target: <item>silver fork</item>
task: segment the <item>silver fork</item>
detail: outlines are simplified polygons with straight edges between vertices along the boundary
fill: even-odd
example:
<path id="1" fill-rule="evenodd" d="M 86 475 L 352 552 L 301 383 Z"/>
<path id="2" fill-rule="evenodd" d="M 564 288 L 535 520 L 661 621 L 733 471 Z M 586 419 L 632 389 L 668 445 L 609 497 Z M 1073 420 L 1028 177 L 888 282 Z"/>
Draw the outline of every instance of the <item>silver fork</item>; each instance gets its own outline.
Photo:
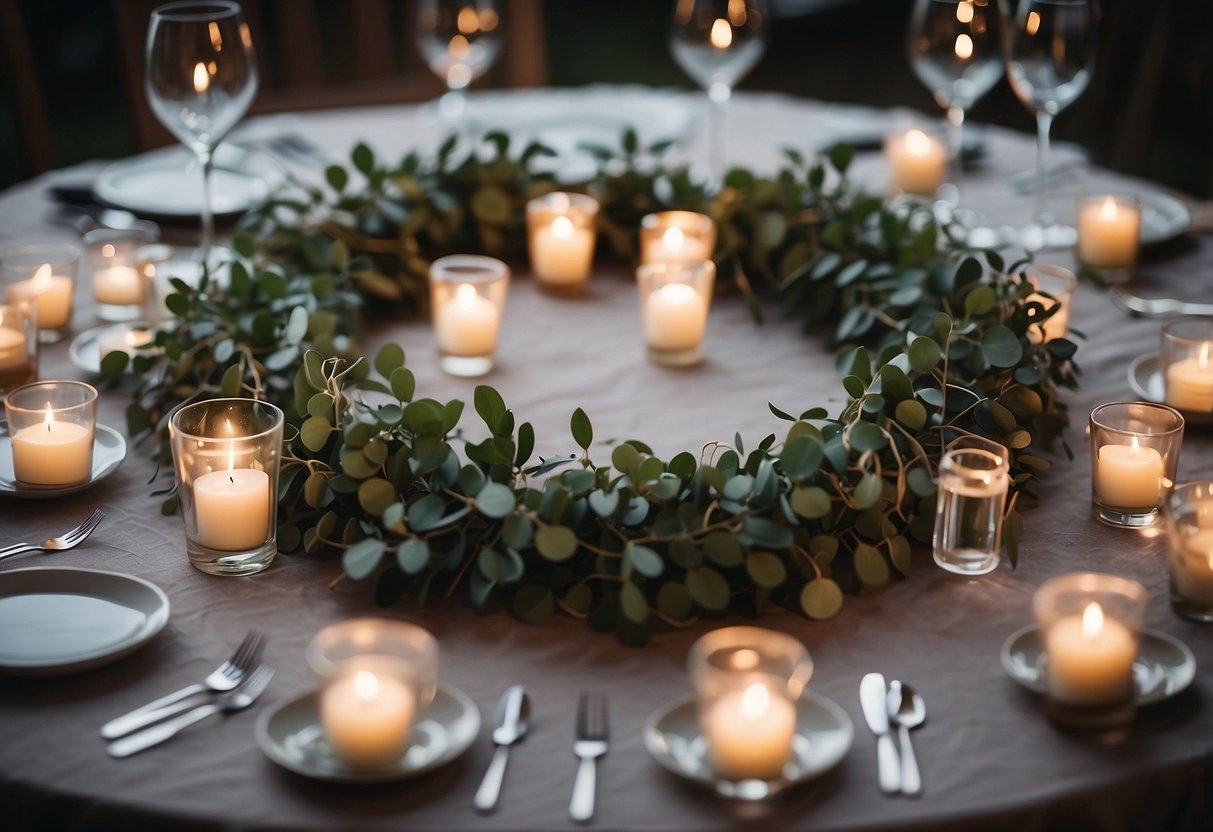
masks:
<path id="1" fill-rule="evenodd" d="M 58 537 L 50 538 L 38 544 L 20 543 L 11 545 L 0 549 L 0 559 L 27 552 L 38 551 L 48 552 L 61 551 L 73 548 L 88 538 L 104 518 L 106 514 L 101 510 L 96 508 L 82 523 Z"/>
<path id="2" fill-rule="evenodd" d="M 200 683 L 188 686 L 144 705 L 105 724 L 101 729 L 101 737 L 108 739 L 116 739 L 174 714 L 190 706 L 183 701 L 201 693 L 222 693 L 236 688 L 250 670 L 258 665 L 267 639 L 260 632 L 250 631 L 230 658 L 213 671 Z"/>
<path id="3" fill-rule="evenodd" d="M 594 813 L 596 782 L 596 760 L 607 753 L 609 736 L 608 710 L 605 694 L 584 694 L 580 696 L 577 718 L 574 752 L 580 760 L 569 810 L 571 819 L 580 822 L 588 822 Z"/>
<path id="4" fill-rule="evenodd" d="M 169 739 L 185 728 L 219 712 L 232 712 L 242 710 L 250 706 L 265 689 L 274 674 L 274 669 L 260 664 L 243 685 L 218 697 L 215 701 L 194 708 L 186 713 L 133 735 L 113 742 L 107 748 L 107 752 L 113 757 L 125 757 L 156 745 Z"/>
<path id="5" fill-rule="evenodd" d="M 1108 294 L 1114 304 L 1132 315 L 1150 317 L 1180 314 L 1191 315 L 1213 315 L 1213 304 L 1187 302 L 1169 298 L 1144 298 L 1134 295 L 1119 287 L 1113 287 Z"/>

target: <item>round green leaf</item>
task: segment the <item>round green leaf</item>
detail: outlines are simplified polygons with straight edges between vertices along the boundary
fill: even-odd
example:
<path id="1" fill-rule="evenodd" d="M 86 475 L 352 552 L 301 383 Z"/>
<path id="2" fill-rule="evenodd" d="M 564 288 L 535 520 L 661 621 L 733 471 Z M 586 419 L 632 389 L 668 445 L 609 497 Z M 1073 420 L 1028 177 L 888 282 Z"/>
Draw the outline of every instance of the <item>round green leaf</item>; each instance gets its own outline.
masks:
<path id="1" fill-rule="evenodd" d="M 793 510 L 797 515 L 809 519 L 815 519 L 823 517 L 829 513 L 831 508 L 831 499 L 829 495 L 824 489 L 815 486 L 809 487 L 798 486 L 792 490 L 790 501 Z"/>
<path id="2" fill-rule="evenodd" d="M 424 539 L 417 537 L 411 537 L 401 542 L 397 549 L 396 555 L 398 564 L 406 574 L 417 574 L 424 570 L 430 561 L 430 550 L 428 544 Z"/>
<path id="3" fill-rule="evenodd" d="M 878 475 L 869 472 L 863 475 L 853 492 L 854 507 L 861 511 L 868 509 L 875 505 L 881 496 L 882 486 L 882 480 Z"/>
<path id="4" fill-rule="evenodd" d="M 327 476 L 319 471 L 315 471 L 308 476 L 304 486 L 304 498 L 307 505 L 313 508 L 319 508 L 324 504 L 327 493 Z"/>
<path id="5" fill-rule="evenodd" d="M 759 586 L 770 589 L 781 585 L 788 578 L 785 564 L 776 554 L 765 552 L 753 552 L 746 559 L 746 570 L 751 579 Z"/>
<path id="6" fill-rule="evenodd" d="M 515 495 L 510 488 L 502 484 L 494 482 L 488 482 L 475 498 L 475 504 L 480 513 L 490 518 L 501 519 L 513 512 L 515 505 Z"/>
<path id="7" fill-rule="evenodd" d="M 398 367 L 389 374 L 389 383 L 393 394 L 400 402 L 410 402 L 415 392 L 416 384 L 414 374 L 408 369 L 404 367 Z"/>
<path id="8" fill-rule="evenodd" d="M 965 312 L 968 317 L 980 317 L 989 313 L 995 304 L 995 296 L 993 291 L 990 287 L 983 285 L 977 285 L 966 295 L 964 303 Z"/>
<path id="9" fill-rule="evenodd" d="M 896 420 L 914 432 L 921 430 L 926 423 L 927 413 L 925 406 L 913 399 L 906 399 L 897 403 L 895 414 Z"/>
<path id="10" fill-rule="evenodd" d="M 863 421 L 859 421 L 852 424 L 847 434 L 848 443 L 852 449 L 862 452 L 879 450 L 885 447 L 887 440 L 885 432 L 875 424 Z"/>
<path id="11" fill-rule="evenodd" d="M 541 624 L 548 620 L 554 611 L 554 599 L 550 589 L 540 585 L 531 585 L 523 587 L 515 594 L 512 605 L 514 613 L 525 622 L 533 624 Z M 571 599 L 574 593 L 571 589 L 564 601 L 574 607 Z M 588 602 L 586 607 L 588 611 Z"/>
<path id="12" fill-rule="evenodd" d="M 642 591 L 635 585 L 630 582 L 625 582 L 620 593 L 620 605 L 623 615 L 629 620 L 637 624 L 643 624 L 649 617 L 649 606 Z"/>
<path id="13" fill-rule="evenodd" d="M 285 340 L 292 345 L 298 345 L 307 334 L 309 319 L 307 311 L 303 306 L 297 306 L 291 310 L 288 320 L 285 332 Z"/>
<path id="14" fill-rule="evenodd" d="M 660 576 L 664 570 L 664 562 L 656 551 L 648 547 L 628 543 L 626 550 L 627 555 L 635 570 L 646 577 L 654 578 Z"/>
<path id="15" fill-rule="evenodd" d="M 911 547 L 909 542 L 904 536 L 894 536 L 887 541 L 891 561 L 898 572 L 903 576 L 908 576 L 911 560 Z"/>
<path id="16" fill-rule="evenodd" d="M 727 568 L 738 566 L 742 563 L 745 557 L 745 552 L 742 545 L 732 533 L 724 531 L 713 531 L 702 542 L 703 551 L 708 560 L 720 567 Z"/>
<path id="17" fill-rule="evenodd" d="M 395 370 L 403 366 L 405 359 L 405 354 L 403 348 L 395 342 L 388 342 L 379 349 L 374 358 L 374 365 L 377 372 L 385 378 L 390 378 Z"/>
<path id="18" fill-rule="evenodd" d="M 627 473 L 640 462 L 640 454 L 633 445 L 625 443 L 614 448 L 611 455 L 612 465 L 618 470 L 622 472 Z"/>
<path id="19" fill-rule="evenodd" d="M 996 325 L 982 332 L 980 344 L 982 354 L 986 361 L 995 367 L 1013 367 L 1021 360 L 1023 353 L 1022 345 L 1017 337 L 1008 327 L 1001 325 Z"/>
<path id="20" fill-rule="evenodd" d="M 939 345 L 929 337 L 918 337 L 909 345 L 908 354 L 912 369 L 918 372 L 929 372 L 935 368 L 941 357 L 941 351 Z"/>
<path id="21" fill-rule="evenodd" d="M 536 548 L 545 559 L 555 562 L 565 561 L 572 557 L 577 548 L 577 538 L 571 529 L 562 526 L 551 525 L 540 527 L 535 534 L 534 540 Z"/>
<path id="22" fill-rule="evenodd" d="M 318 452 L 324 448 L 332 431 L 332 425 L 326 416 L 312 416 L 304 421 L 300 428 L 300 438 L 306 448 L 313 452 Z"/>
<path id="23" fill-rule="evenodd" d="M 619 503 L 619 493 L 614 490 L 609 491 L 595 490 L 588 495 L 588 502 L 590 507 L 598 516 L 603 518 L 612 516 L 617 508 Z"/>
<path id="24" fill-rule="evenodd" d="M 397 497 L 394 487 L 385 479 L 379 478 L 367 479 L 360 484 L 358 491 L 358 501 L 365 512 L 379 516 L 391 505 L 396 502 Z"/>
<path id="25" fill-rule="evenodd" d="M 666 616 L 675 620 L 685 620 L 690 616 L 693 606 L 693 602 L 685 584 L 673 581 L 668 581 L 661 586 L 657 596 L 657 608 Z"/>
<path id="26" fill-rule="evenodd" d="M 343 553 L 342 562 L 344 570 L 347 576 L 354 580 L 362 580 L 371 574 L 379 564 L 384 548 L 383 542 L 375 538 L 368 538 L 353 545 Z"/>
<path id="27" fill-rule="evenodd" d="M 824 457 L 824 449 L 820 440 L 810 435 L 802 435 L 788 441 L 779 457 L 779 464 L 785 474 L 797 481 L 805 480 L 813 476 L 819 470 Z"/>
<path id="28" fill-rule="evenodd" d="M 822 620 L 834 617 L 841 609 L 843 602 L 843 594 L 839 585 L 829 578 L 819 578 L 805 584 L 800 595 L 800 604 L 802 609 L 809 618 Z"/>
<path id="29" fill-rule="evenodd" d="M 859 544 L 856 548 L 854 555 L 854 564 L 855 570 L 860 579 L 866 587 L 877 588 L 886 585 L 891 577 L 889 567 L 883 555 L 875 548 L 866 544 Z"/>
<path id="30" fill-rule="evenodd" d="M 728 583 L 720 573 L 711 567 L 702 566 L 688 572 L 686 579 L 686 587 L 695 603 L 708 611 L 722 611 L 727 608 L 730 596 Z"/>

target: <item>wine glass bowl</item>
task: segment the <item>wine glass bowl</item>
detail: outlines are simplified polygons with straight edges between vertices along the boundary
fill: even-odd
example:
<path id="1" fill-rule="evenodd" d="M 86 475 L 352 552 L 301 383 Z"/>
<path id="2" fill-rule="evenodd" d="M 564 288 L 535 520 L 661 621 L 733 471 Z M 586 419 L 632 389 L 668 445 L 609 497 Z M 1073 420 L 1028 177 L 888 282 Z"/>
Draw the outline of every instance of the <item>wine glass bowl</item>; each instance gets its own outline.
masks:
<path id="1" fill-rule="evenodd" d="M 248 111 L 258 87 L 258 74 L 251 36 L 239 4 L 230 0 L 186 1 L 163 5 L 152 11 L 147 38 L 145 88 L 152 111 L 164 126 L 196 156 L 202 168 L 203 187 L 200 252 L 203 264 L 207 262 L 213 237 L 213 218 L 210 195 L 210 175 L 215 148 Z"/>
<path id="2" fill-rule="evenodd" d="M 417 9 L 416 39 L 418 48 L 431 71 L 444 82 L 448 91 L 439 103 L 443 115 L 454 121 L 459 119 L 465 107 L 465 91 L 471 83 L 485 74 L 497 60 L 502 48 L 500 18 L 495 0 L 421 0 Z"/>

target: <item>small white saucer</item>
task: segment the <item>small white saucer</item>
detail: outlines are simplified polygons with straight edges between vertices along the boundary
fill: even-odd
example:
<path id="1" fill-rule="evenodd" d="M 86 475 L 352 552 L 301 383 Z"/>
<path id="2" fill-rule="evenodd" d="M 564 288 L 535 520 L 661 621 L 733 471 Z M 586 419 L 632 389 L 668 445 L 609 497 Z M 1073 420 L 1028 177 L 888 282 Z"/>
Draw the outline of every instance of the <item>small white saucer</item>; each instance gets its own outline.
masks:
<path id="1" fill-rule="evenodd" d="M 372 768 L 359 768 L 348 765 L 333 754 L 325 741 L 318 715 L 318 691 L 313 691 L 279 704 L 261 714 L 256 727 L 256 738 L 263 752 L 275 763 L 301 776 L 324 781 L 346 783 L 375 783 L 414 778 L 451 762 L 467 750 L 478 735 L 480 724 L 479 712 L 472 700 L 459 690 L 448 685 L 439 685 L 433 701 L 420 720 L 412 726 L 409 745 L 401 759 L 394 765 Z"/>
<path id="2" fill-rule="evenodd" d="M 69 358 L 76 367 L 92 374 L 99 374 L 101 370 L 101 345 L 112 338 L 120 338 L 134 328 L 147 328 L 151 326 L 145 322 L 133 321 L 129 322 L 108 324 L 92 328 L 83 332 L 74 339 L 69 347 Z M 131 368 L 128 363 L 128 373 Z"/>
<path id="3" fill-rule="evenodd" d="M 707 742 L 701 733 L 693 697 L 681 700 L 651 716 L 646 723 L 643 736 L 646 749 L 658 763 L 674 774 L 712 789 L 723 797 L 749 801 L 768 799 L 789 787 L 815 778 L 830 770 L 844 758 L 852 743 L 854 727 L 844 709 L 823 696 L 806 689 L 797 703 L 797 726 L 792 746 L 792 755 L 781 778 L 769 781 L 757 780 L 728 781 L 717 778 L 707 758 Z"/>
<path id="4" fill-rule="evenodd" d="M 1148 353 L 1137 358 L 1129 365 L 1128 376 L 1130 386 L 1134 393 L 1146 401 L 1165 404 L 1164 380 L 1159 369 L 1159 353 Z M 1199 412 L 1181 410 L 1186 425 L 1207 426 L 1213 425 L 1213 412 Z"/>
<path id="5" fill-rule="evenodd" d="M 95 430 L 92 476 L 88 481 L 69 486 L 36 488 L 20 485 L 15 480 L 11 448 L 11 438 L 8 433 L 0 434 L 0 497 L 11 497 L 27 499 L 48 499 L 77 493 L 84 490 L 113 473 L 126 457 L 126 443 L 121 433 L 105 425 L 97 424 Z"/>
<path id="6" fill-rule="evenodd" d="M 1142 635 L 1138 653 L 1133 665 L 1133 673 L 1138 705 L 1150 705 L 1167 700 L 1183 690 L 1193 681 L 1196 665 L 1194 655 L 1184 643 L 1166 633 L 1147 629 Z M 1013 634 L 1004 644 L 1001 650 L 1001 662 L 1007 673 L 1017 682 L 1029 690 L 1042 694 L 1047 692 L 1047 669 L 1045 653 L 1036 626 L 1029 626 Z"/>

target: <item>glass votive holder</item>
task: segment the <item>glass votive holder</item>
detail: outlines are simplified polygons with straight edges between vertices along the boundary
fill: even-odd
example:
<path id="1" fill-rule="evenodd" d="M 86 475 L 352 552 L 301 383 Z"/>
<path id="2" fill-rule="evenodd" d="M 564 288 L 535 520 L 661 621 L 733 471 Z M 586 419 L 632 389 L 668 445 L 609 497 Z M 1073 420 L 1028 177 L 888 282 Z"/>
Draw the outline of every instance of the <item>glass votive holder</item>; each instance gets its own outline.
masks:
<path id="1" fill-rule="evenodd" d="M 224 398 L 193 403 L 175 411 L 168 422 L 178 493 L 185 522 L 187 553 L 192 566 L 211 575 L 246 575 L 259 572 L 269 566 L 276 554 L 277 487 L 281 458 L 284 416 L 281 410 L 266 402 L 241 398 Z"/>
<path id="2" fill-rule="evenodd" d="M 931 130 L 918 127 L 893 130 L 886 136 L 884 150 L 890 170 L 892 191 L 898 193 L 932 197 L 946 179 L 948 167 L 948 151 L 946 143 Z"/>
<path id="3" fill-rule="evenodd" d="M 1062 267 L 1044 264 L 1031 264 L 1024 269 L 1024 279 L 1036 290 L 1027 296 L 1028 312 L 1032 324 L 1028 331 L 1028 337 L 1034 344 L 1067 337 L 1073 295 L 1078 283 L 1074 273 Z"/>
<path id="4" fill-rule="evenodd" d="M 935 523 L 933 537 L 933 554 L 935 562 L 946 571 L 969 576 L 985 574 L 995 569 L 1000 561 L 1004 509 L 1009 487 L 1009 453 L 1003 445 L 979 436 L 962 436 L 948 444 L 939 464 Z"/>
<path id="5" fill-rule="evenodd" d="M 25 385 L 9 391 L 4 402 L 8 423 L 14 478 L 20 486 L 31 489 L 67 487 L 89 482 L 92 477 L 96 412 L 97 390 L 88 384 L 75 381 L 43 381 Z"/>
<path id="6" fill-rule="evenodd" d="M 1146 589 L 1135 581 L 1107 574 L 1086 572 L 1065 574 L 1047 581 L 1034 595 L 1033 608 L 1046 658 L 1046 675 L 1050 715 L 1064 722 L 1087 727 L 1109 727 L 1130 722 L 1135 706 L 1133 666 L 1136 657 L 1148 599 Z"/>
<path id="7" fill-rule="evenodd" d="M 139 251 L 152 240 L 145 229 L 113 229 L 103 228 L 88 232 L 83 239 L 88 253 L 93 295 L 97 305 L 97 317 L 102 320 L 118 322 L 140 319 L 145 313 L 145 308 L 151 285 L 151 278 L 140 266 Z"/>
<path id="8" fill-rule="evenodd" d="M 410 729 L 434 698 L 437 684 L 438 644 L 427 630 L 403 621 L 370 617 L 354 619 L 327 627 L 315 636 L 307 649 L 308 664 L 323 680 L 319 695 L 320 721 L 329 752 L 344 763 L 355 768 L 381 768 L 398 764 L 408 748 Z"/>
<path id="9" fill-rule="evenodd" d="M 756 780 L 767 781 L 779 778 L 790 758 L 797 729 L 797 703 L 813 672 L 813 663 L 802 642 L 786 634 L 757 627 L 740 626 L 717 629 L 701 637 L 688 652 L 688 666 L 701 732 L 707 743 L 708 759 L 718 777 L 731 781 Z"/>
<path id="10" fill-rule="evenodd" d="M 1142 203 L 1138 196 L 1125 194 L 1085 194 L 1078 197 L 1077 214 L 1077 259 L 1086 266 L 1102 272 L 1105 281 L 1117 283 L 1126 281 L 1137 259 L 1140 242 Z"/>
<path id="11" fill-rule="evenodd" d="M 34 381 L 37 377 L 38 361 L 38 335 L 35 306 L 29 302 L 10 304 L 0 302 L 0 396 L 6 391 Z"/>
<path id="12" fill-rule="evenodd" d="M 40 340 L 46 344 L 59 341 L 70 324 L 73 310 L 73 296 L 81 253 L 76 246 L 65 243 L 33 243 L 0 249 L 0 269 L 6 288 L 7 301 L 11 304 L 26 301 L 34 303 Z"/>
<path id="13" fill-rule="evenodd" d="M 431 265 L 429 275 L 431 309 L 439 355 L 439 366 L 445 372 L 453 376 L 472 377 L 487 374 L 493 368 L 495 348 L 508 291 L 510 273 L 505 263 L 493 258 L 476 255 L 452 255 L 435 260 Z"/>
<path id="14" fill-rule="evenodd" d="M 642 218 L 640 228 L 640 264 L 678 263 L 683 264 L 696 263 L 714 259 L 717 233 L 714 221 L 705 214 L 682 210 L 675 210 L 646 215 Z"/>
<path id="15" fill-rule="evenodd" d="M 1109 525 L 1125 527 L 1144 527 L 1155 523 L 1174 485 L 1184 427 L 1184 417 L 1171 407 L 1145 402 L 1114 402 L 1098 406 L 1090 413 L 1089 426 L 1092 467 L 1092 499 L 1095 516 Z"/>
<path id="16" fill-rule="evenodd" d="M 688 366 L 701 361 L 708 313 L 712 297 L 715 275 L 715 264 L 709 260 L 688 264 L 650 264 L 640 266 L 637 271 L 643 329 L 649 357 L 655 363 L 672 366 Z"/>
<path id="17" fill-rule="evenodd" d="M 562 295 L 578 295 L 584 293 L 591 271 L 596 239 L 596 220 L 599 207 L 598 201 L 585 194 L 555 192 L 530 200 L 527 204 L 528 249 L 532 268 L 539 288 L 548 293 Z"/>
<path id="18" fill-rule="evenodd" d="M 1171 606 L 1178 615 L 1191 620 L 1208 623 L 1213 622 L 1213 482 L 1194 482 L 1176 486 L 1167 502 L 1166 519 L 1170 549 L 1169 560 Z"/>
<path id="19" fill-rule="evenodd" d="M 1164 384 L 1164 402 L 1178 410 L 1195 413 L 1213 413 L 1213 364 L 1210 359 L 1210 351 L 1213 344 L 1213 317 L 1185 316 L 1168 321 L 1161 329 L 1160 369 Z"/>

